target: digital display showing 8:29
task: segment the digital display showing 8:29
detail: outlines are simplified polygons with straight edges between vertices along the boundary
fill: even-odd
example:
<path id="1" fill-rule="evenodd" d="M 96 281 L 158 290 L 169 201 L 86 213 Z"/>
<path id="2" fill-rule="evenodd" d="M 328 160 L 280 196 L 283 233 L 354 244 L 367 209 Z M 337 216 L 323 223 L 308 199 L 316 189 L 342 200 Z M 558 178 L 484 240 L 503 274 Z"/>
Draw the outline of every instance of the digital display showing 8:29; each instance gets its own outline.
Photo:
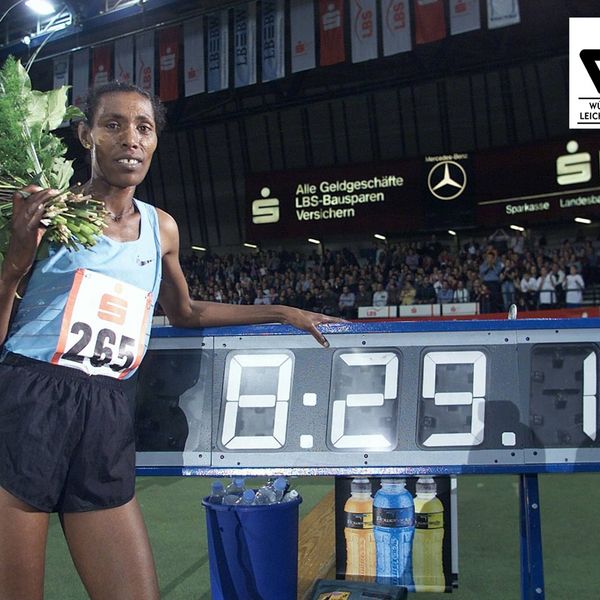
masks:
<path id="1" fill-rule="evenodd" d="M 247 335 L 204 337 L 201 358 L 205 380 L 210 373 L 212 388 L 197 379 L 184 395 L 188 431 L 183 447 L 153 454 L 150 464 L 172 464 L 174 450 L 183 450 L 182 464 L 226 468 L 238 467 L 327 468 L 330 474 L 337 468 L 442 465 L 515 465 L 527 463 L 600 462 L 600 440 L 598 436 L 598 367 L 600 352 L 598 328 L 558 328 L 551 321 L 527 330 L 524 322 L 514 322 L 510 329 L 507 322 L 438 324 L 439 332 L 431 322 L 418 332 L 415 324 L 380 324 L 353 326 L 338 334 L 333 326 L 328 336 L 331 347 L 323 350 L 307 335 Z M 175 338 L 163 339 L 149 351 L 155 362 Z M 210 436 L 193 430 L 210 424 Z M 144 461 L 144 448 L 139 446 L 138 464 Z M 189 351 L 181 349 L 182 368 Z M 151 400 L 138 397 L 138 404 Z"/>

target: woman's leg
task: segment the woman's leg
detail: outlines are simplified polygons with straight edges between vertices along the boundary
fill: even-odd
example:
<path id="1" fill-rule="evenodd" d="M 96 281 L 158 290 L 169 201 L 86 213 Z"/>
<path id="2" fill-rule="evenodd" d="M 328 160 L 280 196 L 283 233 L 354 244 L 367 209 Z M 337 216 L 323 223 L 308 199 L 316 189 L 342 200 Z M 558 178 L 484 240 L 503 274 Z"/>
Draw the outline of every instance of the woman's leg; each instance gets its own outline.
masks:
<path id="1" fill-rule="evenodd" d="M 136 498 L 121 507 L 78 513 L 64 513 L 61 518 L 67 542 L 76 567 L 91 600 L 159 600 L 158 585 L 153 558 L 144 522 Z"/>
<path id="2" fill-rule="evenodd" d="M 39 600 L 43 599 L 45 554 L 48 529 L 49 514 L 38 510 L 18 499 L 0 487 L 0 599 L 5 600 Z"/>

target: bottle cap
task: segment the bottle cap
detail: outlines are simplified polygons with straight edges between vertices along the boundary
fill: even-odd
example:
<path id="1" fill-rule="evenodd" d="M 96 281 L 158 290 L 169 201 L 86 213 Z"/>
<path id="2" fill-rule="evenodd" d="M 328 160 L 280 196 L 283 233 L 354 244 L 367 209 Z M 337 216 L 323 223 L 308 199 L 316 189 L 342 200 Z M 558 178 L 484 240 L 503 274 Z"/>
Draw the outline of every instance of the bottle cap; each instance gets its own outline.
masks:
<path id="1" fill-rule="evenodd" d="M 287 482 L 285 478 L 283 477 L 279 477 L 273 482 L 273 486 L 276 490 L 281 491 L 285 490 L 287 486 Z"/>
<path id="2" fill-rule="evenodd" d="M 371 485 L 369 479 L 365 478 L 356 478 L 351 480 L 351 493 L 371 493 Z"/>
<path id="3" fill-rule="evenodd" d="M 254 500 L 255 496 L 255 493 L 253 489 L 247 489 L 243 492 L 242 496 L 245 502 L 250 503 Z"/>
<path id="4" fill-rule="evenodd" d="M 218 480 L 219 481 L 216 481 L 212 482 L 212 489 L 215 491 L 219 491 L 224 489 L 224 486 L 222 482 Z"/>
<path id="5" fill-rule="evenodd" d="M 422 477 L 417 480 L 416 487 L 416 493 L 426 493 L 435 494 L 437 490 L 435 480 L 430 477 Z"/>

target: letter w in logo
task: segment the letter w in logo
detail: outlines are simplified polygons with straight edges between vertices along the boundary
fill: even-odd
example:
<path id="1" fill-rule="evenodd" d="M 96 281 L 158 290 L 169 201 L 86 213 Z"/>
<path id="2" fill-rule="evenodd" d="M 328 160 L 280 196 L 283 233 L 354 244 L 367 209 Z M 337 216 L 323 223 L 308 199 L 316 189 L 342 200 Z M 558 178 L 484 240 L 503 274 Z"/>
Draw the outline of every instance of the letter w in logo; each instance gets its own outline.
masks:
<path id="1" fill-rule="evenodd" d="M 583 49 L 580 53 L 580 58 L 595 86 L 600 95 L 600 69 L 597 62 L 600 60 L 600 49 Z"/>

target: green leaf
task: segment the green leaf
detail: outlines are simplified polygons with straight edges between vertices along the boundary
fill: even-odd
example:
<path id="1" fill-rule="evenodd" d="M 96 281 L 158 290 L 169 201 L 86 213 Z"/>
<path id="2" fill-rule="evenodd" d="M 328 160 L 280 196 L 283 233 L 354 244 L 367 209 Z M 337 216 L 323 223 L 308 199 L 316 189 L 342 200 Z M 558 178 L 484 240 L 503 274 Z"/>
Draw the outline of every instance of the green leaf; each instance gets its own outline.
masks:
<path id="1" fill-rule="evenodd" d="M 45 93 L 35 90 L 30 93 L 28 105 L 29 111 L 26 121 L 27 124 L 33 132 L 36 125 L 40 125 L 40 130 L 46 128 L 48 108 L 48 97 Z"/>
<path id="2" fill-rule="evenodd" d="M 84 117 L 84 113 L 76 106 L 71 105 L 67 107 L 65 114 L 65 120 L 70 120 L 74 119 L 83 118 Z"/>
<path id="3" fill-rule="evenodd" d="M 26 91 L 31 91 L 32 87 L 30 78 L 28 73 L 22 64 L 20 60 L 16 60 L 16 71 L 18 75 L 20 82 L 22 88 Z"/>
<path id="4" fill-rule="evenodd" d="M 59 127 L 60 125 L 65 119 L 68 86 L 63 86 L 60 88 L 52 90 L 46 93 L 47 99 L 47 130 L 51 131 Z"/>
<path id="5" fill-rule="evenodd" d="M 53 162 L 52 169 L 54 176 L 53 187 L 59 190 L 65 189 L 69 186 L 70 180 L 73 175 L 72 160 L 67 161 L 61 157 L 62 158 L 55 158 Z"/>

